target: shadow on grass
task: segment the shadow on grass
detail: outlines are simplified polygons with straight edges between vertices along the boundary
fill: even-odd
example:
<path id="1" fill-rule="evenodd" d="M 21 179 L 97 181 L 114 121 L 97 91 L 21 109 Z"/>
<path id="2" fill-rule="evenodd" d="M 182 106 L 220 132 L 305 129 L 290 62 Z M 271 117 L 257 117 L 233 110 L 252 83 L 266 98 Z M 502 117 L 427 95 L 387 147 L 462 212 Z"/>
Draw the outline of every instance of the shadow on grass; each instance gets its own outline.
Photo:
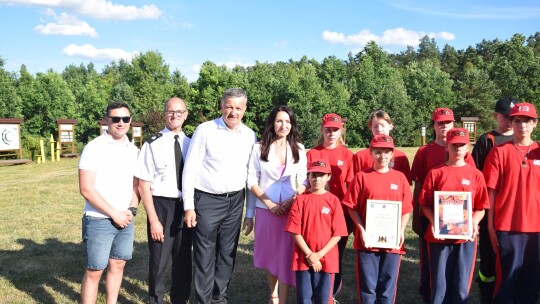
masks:
<path id="1" fill-rule="evenodd" d="M 49 238 L 43 243 L 37 243 L 28 239 L 18 239 L 17 243 L 23 247 L 18 250 L 0 250 L 0 275 L 17 289 L 39 303 L 57 303 L 61 298 L 63 302 L 71 302 L 76 303 L 80 302 L 80 285 L 85 267 L 84 244 L 77 243 L 62 242 L 54 238 Z M 134 260 L 128 261 L 125 271 L 122 287 L 123 291 L 119 298 L 119 303 L 133 303 L 133 299 L 146 299 L 146 287 L 142 287 L 135 282 L 145 282 L 147 277 L 147 268 L 131 267 L 135 265 L 147 265 L 147 261 L 142 254 L 134 255 Z M 134 243 L 134 252 L 147 252 L 146 242 Z M 100 293 L 104 294 L 105 289 L 104 285 L 105 273 L 100 284 Z M 124 294 L 129 295 L 129 300 Z"/>

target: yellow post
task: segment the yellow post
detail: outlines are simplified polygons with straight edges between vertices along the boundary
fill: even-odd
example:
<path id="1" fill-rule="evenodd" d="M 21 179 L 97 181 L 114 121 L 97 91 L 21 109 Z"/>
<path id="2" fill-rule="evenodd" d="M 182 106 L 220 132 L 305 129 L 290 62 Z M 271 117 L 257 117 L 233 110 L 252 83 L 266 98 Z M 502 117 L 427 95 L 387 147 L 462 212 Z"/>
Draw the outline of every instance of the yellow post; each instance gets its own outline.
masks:
<path id="1" fill-rule="evenodd" d="M 40 154 L 42 157 L 42 162 L 44 163 L 46 162 L 46 158 L 44 152 L 44 140 L 42 139 L 40 139 Z"/>
<path id="2" fill-rule="evenodd" d="M 49 139 L 50 145 L 51 160 L 53 163 L 56 159 L 55 154 L 54 143 L 55 143 L 52 133 L 50 136 L 50 141 Z"/>
<path id="3" fill-rule="evenodd" d="M 60 161 L 60 156 L 61 148 L 60 143 L 61 142 L 57 141 L 56 150 L 56 157 L 57 161 Z"/>

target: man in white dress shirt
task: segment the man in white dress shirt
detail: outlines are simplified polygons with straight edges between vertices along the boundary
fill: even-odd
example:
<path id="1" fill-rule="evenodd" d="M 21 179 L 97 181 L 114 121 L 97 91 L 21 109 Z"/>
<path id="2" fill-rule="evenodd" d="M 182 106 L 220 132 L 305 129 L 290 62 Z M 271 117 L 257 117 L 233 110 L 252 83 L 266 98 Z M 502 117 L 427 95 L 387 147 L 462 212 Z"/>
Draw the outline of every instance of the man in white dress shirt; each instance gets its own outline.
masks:
<path id="1" fill-rule="evenodd" d="M 181 98 L 173 97 L 166 102 L 163 112 L 166 127 L 158 133 L 150 137 L 144 144 L 138 159 L 139 164 L 138 168 L 139 188 L 143 204 L 147 213 L 147 233 L 150 256 L 149 267 L 148 297 L 151 304 L 164 303 L 165 287 L 165 274 L 169 261 L 172 257 L 170 298 L 172 303 L 186 303 L 189 299 L 191 289 L 192 271 L 191 251 L 192 239 L 192 229 L 183 224 L 184 207 L 182 201 L 182 170 L 186 152 L 189 146 L 190 140 L 182 131 L 182 126 L 188 115 L 186 104 Z"/>
<path id="2" fill-rule="evenodd" d="M 197 127 L 191 141 L 183 174 L 183 191 L 185 215 L 185 221 L 188 227 L 195 227 L 193 241 L 195 269 L 194 280 L 197 303 L 227 303 L 227 290 L 233 271 L 242 219 L 243 206 L 246 196 L 247 167 L 252 146 L 256 140 L 255 132 L 243 124 L 242 119 L 247 107 L 247 95 L 242 89 L 233 88 L 225 91 L 220 102 L 222 117 L 203 123 Z M 248 191 L 247 198 L 249 205 L 255 202 L 253 195 Z M 244 225 L 248 232 L 252 229 L 252 225 Z"/>

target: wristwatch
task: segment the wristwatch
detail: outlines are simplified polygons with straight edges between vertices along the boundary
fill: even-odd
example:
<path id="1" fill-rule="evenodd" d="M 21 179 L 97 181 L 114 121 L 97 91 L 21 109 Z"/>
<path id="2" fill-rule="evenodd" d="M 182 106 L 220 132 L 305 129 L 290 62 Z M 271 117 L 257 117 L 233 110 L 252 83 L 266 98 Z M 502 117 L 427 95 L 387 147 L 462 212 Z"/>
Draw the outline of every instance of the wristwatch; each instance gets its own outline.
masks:
<path id="1" fill-rule="evenodd" d="M 134 217 L 136 216 L 138 212 L 138 208 L 136 207 L 129 207 L 128 210 L 131 211 L 131 212 Z"/>

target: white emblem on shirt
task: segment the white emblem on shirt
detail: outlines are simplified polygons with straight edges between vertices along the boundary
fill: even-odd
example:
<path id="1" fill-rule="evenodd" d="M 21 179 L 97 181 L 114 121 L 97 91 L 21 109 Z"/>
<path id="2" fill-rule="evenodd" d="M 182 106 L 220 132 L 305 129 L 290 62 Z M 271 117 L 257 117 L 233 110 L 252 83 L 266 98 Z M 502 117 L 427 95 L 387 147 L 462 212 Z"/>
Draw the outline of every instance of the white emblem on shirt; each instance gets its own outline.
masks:
<path id="1" fill-rule="evenodd" d="M 396 184 L 390 184 L 390 189 L 395 190 L 399 189 L 398 188 L 398 185 Z"/>
<path id="2" fill-rule="evenodd" d="M 338 166 L 343 166 L 344 165 L 344 161 L 342 160 L 338 160 L 337 163 Z"/>
<path id="3" fill-rule="evenodd" d="M 323 207 L 321 211 L 321 213 L 325 214 L 329 214 L 330 210 L 331 209 L 327 207 Z"/>
<path id="4" fill-rule="evenodd" d="M 540 160 L 534 160 L 533 163 L 533 165 L 538 166 L 540 166 Z"/>
<path id="5" fill-rule="evenodd" d="M 462 184 L 465 185 L 470 185 L 470 181 L 466 179 L 462 179 Z"/>

